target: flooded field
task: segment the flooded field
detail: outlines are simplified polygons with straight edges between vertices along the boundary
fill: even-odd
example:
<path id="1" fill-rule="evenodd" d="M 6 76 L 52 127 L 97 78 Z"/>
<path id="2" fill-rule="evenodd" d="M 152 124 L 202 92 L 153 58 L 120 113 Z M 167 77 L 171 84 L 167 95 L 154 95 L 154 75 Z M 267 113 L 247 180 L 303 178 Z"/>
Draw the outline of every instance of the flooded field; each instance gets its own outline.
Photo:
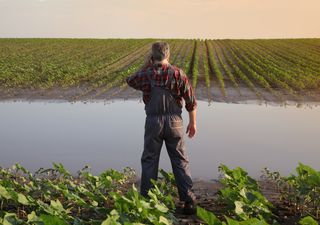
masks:
<path id="1" fill-rule="evenodd" d="M 0 102 L 0 166 L 8 167 L 17 161 L 28 169 L 34 170 L 40 167 L 50 167 L 52 162 L 62 162 L 70 171 L 75 172 L 86 164 L 90 164 L 93 172 L 97 173 L 107 168 L 121 169 L 127 166 L 133 167 L 140 174 L 140 159 L 143 148 L 143 140 L 145 113 L 142 101 L 136 100 L 117 100 L 106 102 L 101 101 L 90 103 L 77 102 L 72 104 L 68 102 L 49 101 L 17 102 Z M 320 106 L 288 106 L 248 104 L 238 104 L 198 101 L 198 132 L 193 139 L 185 138 L 190 161 L 193 178 L 209 179 L 218 178 L 218 167 L 221 162 L 231 167 L 240 166 L 244 168 L 254 177 L 259 177 L 262 167 L 268 167 L 272 170 L 279 170 L 284 176 L 292 172 L 299 161 L 320 170 L 320 141 L 319 137 L 320 127 Z M 171 166 L 164 144 L 159 167 L 170 170 Z M 188 114 L 184 110 L 183 115 L 185 129 L 188 121 Z"/>

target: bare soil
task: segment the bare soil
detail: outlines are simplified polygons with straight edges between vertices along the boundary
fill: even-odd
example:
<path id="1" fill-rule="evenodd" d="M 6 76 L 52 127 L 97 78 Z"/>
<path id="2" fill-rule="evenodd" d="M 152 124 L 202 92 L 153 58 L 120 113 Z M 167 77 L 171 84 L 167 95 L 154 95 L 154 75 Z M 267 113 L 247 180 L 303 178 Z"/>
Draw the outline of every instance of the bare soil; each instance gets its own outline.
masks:
<path id="1" fill-rule="evenodd" d="M 138 99 L 142 99 L 142 92 L 133 89 L 125 85 L 122 87 L 113 87 L 109 89 L 97 96 L 96 95 L 97 90 L 95 89 L 91 90 L 90 95 L 82 95 L 81 93 L 86 92 L 86 87 L 76 87 L 66 88 L 56 87 L 48 89 L 28 89 L 22 88 L 8 89 L 0 88 L 0 101 L 13 101 L 22 100 L 26 101 L 43 100 L 58 100 L 74 102 L 75 97 L 82 96 L 76 100 L 79 101 L 98 101 Z M 306 91 L 298 94 L 299 99 L 291 95 L 283 95 L 283 101 L 280 101 L 271 94 L 263 89 L 259 89 L 263 96 L 263 100 L 259 99 L 256 94 L 247 87 L 241 86 L 241 95 L 233 86 L 226 86 L 227 98 L 224 97 L 218 87 L 214 86 L 207 88 L 203 82 L 199 82 L 195 91 L 196 99 L 199 100 L 211 102 L 242 103 L 273 104 L 285 105 L 289 104 L 293 104 L 298 106 L 307 104 L 316 105 L 320 104 L 320 90 Z"/>

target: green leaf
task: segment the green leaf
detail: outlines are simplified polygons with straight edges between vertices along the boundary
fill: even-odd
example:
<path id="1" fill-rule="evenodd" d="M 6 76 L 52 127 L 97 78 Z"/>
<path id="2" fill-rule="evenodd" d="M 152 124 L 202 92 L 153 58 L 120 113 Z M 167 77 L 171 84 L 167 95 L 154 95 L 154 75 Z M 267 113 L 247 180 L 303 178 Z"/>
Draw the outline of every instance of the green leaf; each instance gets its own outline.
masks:
<path id="1" fill-rule="evenodd" d="M 170 223 L 168 219 L 162 216 L 160 216 L 159 221 L 159 223 L 167 225 L 171 225 L 173 223 Z"/>
<path id="2" fill-rule="evenodd" d="M 238 221 L 230 218 L 226 216 L 225 217 L 228 225 L 270 225 L 262 219 L 262 220 L 257 219 L 259 218 L 254 218 L 248 219 L 244 221 Z"/>
<path id="3" fill-rule="evenodd" d="M 161 212 L 165 213 L 168 212 L 169 209 L 163 204 L 157 204 L 156 203 L 155 208 Z"/>
<path id="4" fill-rule="evenodd" d="M 9 213 L 7 212 L 4 217 L 3 220 L 3 224 L 1 225 L 18 225 L 23 224 L 23 222 L 17 218 L 16 214 L 14 213 Z"/>
<path id="5" fill-rule="evenodd" d="M 209 225 L 222 225 L 221 221 L 212 213 L 198 206 L 197 207 L 197 216 L 201 218 L 203 220 Z"/>
<path id="6" fill-rule="evenodd" d="M 244 205 L 244 203 L 240 201 L 236 201 L 234 202 L 235 206 L 235 213 L 238 215 L 240 215 L 244 213 L 243 207 Z"/>
<path id="7" fill-rule="evenodd" d="M 303 218 L 299 221 L 299 224 L 304 225 L 318 225 L 318 222 L 315 220 L 310 216 L 307 216 Z"/>
<path id="8" fill-rule="evenodd" d="M 240 225 L 240 222 L 230 218 L 226 216 L 225 217 L 228 225 Z"/>
<path id="9" fill-rule="evenodd" d="M 62 211 L 66 211 L 65 210 L 62 205 L 60 201 L 57 199 L 56 201 L 52 200 L 51 199 L 50 205 L 51 207 L 60 212 Z"/>
<path id="10" fill-rule="evenodd" d="M 11 199 L 11 195 L 10 194 L 6 189 L 6 188 L 1 185 L 0 186 L 0 196 L 1 196 L 6 199 L 9 200 L 7 199 Z"/>
<path id="11" fill-rule="evenodd" d="M 20 193 L 18 193 L 18 202 L 24 205 L 29 205 L 29 202 L 25 195 L 24 195 Z"/>
<path id="12" fill-rule="evenodd" d="M 37 216 L 35 212 L 33 210 L 31 213 L 27 215 L 27 223 L 29 223 L 33 225 L 44 225 L 44 224 L 41 218 Z"/>
<path id="13" fill-rule="evenodd" d="M 93 200 L 92 203 L 93 206 L 97 207 L 98 206 L 98 202 Z"/>
<path id="14" fill-rule="evenodd" d="M 118 222 L 117 221 L 119 218 L 120 217 L 118 213 L 114 208 L 110 213 L 110 215 L 108 215 L 107 219 L 102 222 L 101 225 L 122 225 Z"/>
<path id="15" fill-rule="evenodd" d="M 60 219 L 59 217 L 51 215 L 43 214 L 41 214 L 40 217 L 44 223 L 44 225 L 68 225 L 68 223 Z"/>

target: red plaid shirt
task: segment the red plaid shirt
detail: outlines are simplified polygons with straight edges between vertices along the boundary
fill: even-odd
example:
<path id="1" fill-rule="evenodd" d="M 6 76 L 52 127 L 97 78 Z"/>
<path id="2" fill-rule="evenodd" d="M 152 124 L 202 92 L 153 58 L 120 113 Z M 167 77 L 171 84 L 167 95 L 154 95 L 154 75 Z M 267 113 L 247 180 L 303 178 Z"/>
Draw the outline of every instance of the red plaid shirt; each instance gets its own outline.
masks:
<path id="1" fill-rule="evenodd" d="M 172 90 L 172 93 L 180 107 L 184 106 L 183 105 L 183 98 L 185 101 L 185 107 L 187 111 L 191 111 L 197 107 L 197 104 L 193 89 L 189 82 L 188 78 L 184 72 L 180 69 L 170 64 L 153 64 L 155 65 L 150 65 L 138 71 L 132 75 L 126 78 L 128 85 L 135 89 L 143 91 L 143 100 L 145 104 L 150 100 L 151 89 L 151 85 L 149 80 L 148 80 L 147 76 L 151 76 L 155 81 L 155 85 L 164 87 L 168 89 Z M 172 78 L 170 81 L 170 76 Z M 172 76 L 168 75 L 172 74 Z"/>

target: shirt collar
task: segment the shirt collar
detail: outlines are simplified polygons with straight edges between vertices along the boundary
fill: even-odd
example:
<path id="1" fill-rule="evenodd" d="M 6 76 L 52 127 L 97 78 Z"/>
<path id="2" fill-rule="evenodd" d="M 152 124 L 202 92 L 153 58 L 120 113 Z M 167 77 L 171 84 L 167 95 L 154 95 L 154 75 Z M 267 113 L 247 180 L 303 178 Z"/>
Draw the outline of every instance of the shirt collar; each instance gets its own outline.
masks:
<path id="1" fill-rule="evenodd" d="M 164 69 L 170 65 L 170 63 L 163 63 L 159 62 L 151 65 L 153 66 L 151 67 L 157 67 L 155 68 L 162 67 L 162 69 Z"/>

